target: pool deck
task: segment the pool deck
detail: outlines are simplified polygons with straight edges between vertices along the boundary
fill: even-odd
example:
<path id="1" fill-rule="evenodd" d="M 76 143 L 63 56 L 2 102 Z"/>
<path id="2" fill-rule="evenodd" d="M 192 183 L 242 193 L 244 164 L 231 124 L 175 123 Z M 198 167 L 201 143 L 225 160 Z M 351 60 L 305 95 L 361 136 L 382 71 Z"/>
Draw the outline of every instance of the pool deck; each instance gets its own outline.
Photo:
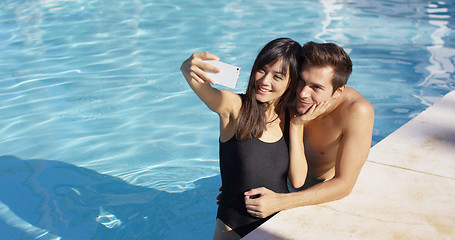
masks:
<path id="1" fill-rule="evenodd" d="M 368 159 L 363 168 L 356 184 L 351 194 L 346 198 L 336 201 L 318 205 L 302 207 L 283 211 L 243 238 L 247 240 L 272 239 L 455 239 L 455 90 L 444 96 L 440 101 L 430 107 L 371 148 Z"/>

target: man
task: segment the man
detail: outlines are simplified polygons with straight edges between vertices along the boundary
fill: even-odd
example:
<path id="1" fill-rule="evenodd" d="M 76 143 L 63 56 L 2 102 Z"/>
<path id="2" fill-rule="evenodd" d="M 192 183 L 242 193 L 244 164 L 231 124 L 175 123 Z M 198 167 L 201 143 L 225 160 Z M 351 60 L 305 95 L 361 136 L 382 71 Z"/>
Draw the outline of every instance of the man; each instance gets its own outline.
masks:
<path id="1" fill-rule="evenodd" d="M 303 143 L 302 150 L 308 164 L 308 175 L 304 186 L 299 191 L 288 193 L 275 193 L 265 188 L 256 188 L 245 193 L 245 203 L 249 213 L 254 216 L 263 218 L 279 211 L 296 207 L 323 203 L 340 199 L 349 195 L 367 158 L 371 145 L 374 116 L 373 106 L 354 89 L 345 85 L 352 71 L 352 64 L 349 57 L 342 48 L 333 43 L 320 44 L 309 42 L 303 46 L 303 53 L 301 75 L 297 90 L 296 102 L 297 118 L 293 119 L 293 124 L 298 123 L 303 135 Z M 325 110 L 322 112 L 313 110 L 316 108 Z M 323 105 L 327 107 L 317 107 Z"/>

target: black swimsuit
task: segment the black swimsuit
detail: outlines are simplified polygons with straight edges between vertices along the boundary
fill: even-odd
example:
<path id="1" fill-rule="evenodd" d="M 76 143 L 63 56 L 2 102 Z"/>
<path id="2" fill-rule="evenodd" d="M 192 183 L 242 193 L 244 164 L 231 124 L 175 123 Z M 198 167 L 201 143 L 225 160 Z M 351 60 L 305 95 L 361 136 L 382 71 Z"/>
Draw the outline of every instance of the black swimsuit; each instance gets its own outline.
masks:
<path id="1" fill-rule="evenodd" d="M 289 164 L 288 137 L 289 122 L 288 115 L 288 111 L 286 111 L 285 129 L 282 137 L 277 142 L 269 143 L 264 142 L 258 139 L 253 139 L 239 142 L 235 136 L 225 143 L 220 142 L 220 166 L 222 182 L 222 196 L 218 208 L 217 217 L 242 237 L 246 235 L 271 217 L 261 219 L 254 217 L 247 212 L 244 200 L 244 192 L 259 187 L 265 187 L 275 192 L 282 193 L 288 192 L 287 183 L 287 177 Z"/>

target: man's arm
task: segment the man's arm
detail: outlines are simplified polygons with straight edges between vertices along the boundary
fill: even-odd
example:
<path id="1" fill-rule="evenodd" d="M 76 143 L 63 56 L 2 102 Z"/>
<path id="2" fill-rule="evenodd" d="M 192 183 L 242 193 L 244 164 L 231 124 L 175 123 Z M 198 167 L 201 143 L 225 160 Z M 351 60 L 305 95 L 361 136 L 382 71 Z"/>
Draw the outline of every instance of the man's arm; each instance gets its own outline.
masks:
<path id="1" fill-rule="evenodd" d="M 251 190 L 245 193 L 245 202 L 248 212 L 254 216 L 261 217 L 266 217 L 279 211 L 296 207 L 319 204 L 336 200 L 343 198 L 348 195 L 352 190 L 363 166 L 368 156 L 371 145 L 374 116 L 374 112 L 371 104 L 366 101 L 353 104 L 349 110 L 351 114 L 343 131 L 343 135 L 336 159 L 335 170 L 335 176 L 329 180 L 302 191 L 282 194 L 271 191 L 265 188 L 259 188 Z M 259 198 L 250 198 L 249 195 L 259 195 Z"/>

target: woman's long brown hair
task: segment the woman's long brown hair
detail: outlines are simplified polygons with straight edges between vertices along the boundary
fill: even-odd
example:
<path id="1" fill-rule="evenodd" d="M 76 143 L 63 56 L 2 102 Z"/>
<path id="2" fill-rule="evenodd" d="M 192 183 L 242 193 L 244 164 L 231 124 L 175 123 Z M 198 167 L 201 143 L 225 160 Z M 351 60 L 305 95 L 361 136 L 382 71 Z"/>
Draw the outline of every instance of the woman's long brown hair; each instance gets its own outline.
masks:
<path id="1" fill-rule="evenodd" d="M 266 126 L 266 117 L 265 113 L 270 104 L 257 101 L 255 97 L 256 88 L 255 79 L 256 72 L 260 70 L 266 65 L 271 63 L 273 64 L 282 58 L 282 72 L 289 73 L 290 83 L 288 88 L 281 97 L 277 106 L 278 112 L 282 111 L 295 97 L 295 90 L 299 74 L 299 68 L 301 52 L 301 45 L 297 42 L 289 38 L 278 38 L 265 45 L 258 55 L 254 63 L 249 80 L 249 82 L 246 93 L 242 98 L 242 106 L 240 110 L 236 135 L 237 139 L 242 141 L 254 138 L 259 138 L 262 134 Z"/>

